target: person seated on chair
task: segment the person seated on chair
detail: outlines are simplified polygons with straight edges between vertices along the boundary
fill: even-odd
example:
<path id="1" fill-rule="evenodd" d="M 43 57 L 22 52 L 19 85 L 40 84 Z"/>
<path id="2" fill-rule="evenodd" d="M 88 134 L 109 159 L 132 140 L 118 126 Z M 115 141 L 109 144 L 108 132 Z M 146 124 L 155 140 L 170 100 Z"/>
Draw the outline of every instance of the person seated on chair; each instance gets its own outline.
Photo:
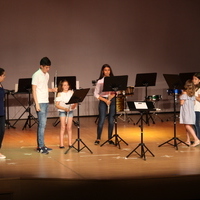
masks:
<path id="1" fill-rule="evenodd" d="M 73 115 L 73 111 L 77 106 L 77 104 L 65 104 L 68 103 L 73 94 L 73 89 L 72 91 L 68 81 L 66 80 L 61 80 L 58 86 L 58 91 L 57 96 L 55 101 L 55 105 L 59 112 L 60 122 L 61 123 L 60 128 L 60 144 L 59 148 L 64 148 L 64 137 L 65 129 L 67 129 L 68 137 L 68 144 L 70 148 L 72 145 L 72 133 Z"/>
<path id="2" fill-rule="evenodd" d="M 111 91 L 107 91 L 105 92 L 101 91 L 103 90 L 104 78 L 114 76 L 111 68 L 108 64 L 104 64 L 101 69 L 99 78 L 96 84 L 96 86 L 94 92 L 94 97 L 96 97 L 99 101 L 98 109 L 99 111 L 99 117 L 97 127 L 97 137 L 94 143 L 96 145 L 100 144 L 101 137 L 102 133 L 103 127 L 107 113 L 108 110 L 108 139 L 110 139 L 112 136 L 114 126 L 115 108 L 115 92 Z M 109 140 L 109 145 L 110 144 L 114 144 L 115 143 L 111 140 Z"/>

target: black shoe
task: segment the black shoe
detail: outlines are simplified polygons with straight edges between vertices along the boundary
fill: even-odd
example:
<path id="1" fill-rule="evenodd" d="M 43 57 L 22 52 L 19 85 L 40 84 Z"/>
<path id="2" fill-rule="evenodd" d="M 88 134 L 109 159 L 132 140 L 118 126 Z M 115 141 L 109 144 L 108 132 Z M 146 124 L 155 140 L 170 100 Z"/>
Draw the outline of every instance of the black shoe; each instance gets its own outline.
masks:
<path id="1" fill-rule="evenodd" d="M 52 148 L 49 148 L 45 146 L 45 147 L 47 150 L 48 151 L 52 151 Z"/>
<path id="2" fill-rule="evenodd" d="M 98 141 L 97 139 L 94 143 L 95 145 L 99 145 L 100 143 L 99 139 Z"/>
<path id="3" fill-rule="evenodd" d="M 49 153 L 46 147 L 42 147 L 40 148 L 41 147 L 37 148 L 37 151 L 40 153 L 44 154 L 48 154 Z"/>
<path id="4" fill-rule="evenodd" d="M 115 143 L 111 140 L 107 141 L 109 142 L 109 144 L 115 145 Z"/>
<path id="5" fill-rule="evenodd" d="M 66 148 L 63 146 L 59 146 L 60 149 Z"/>

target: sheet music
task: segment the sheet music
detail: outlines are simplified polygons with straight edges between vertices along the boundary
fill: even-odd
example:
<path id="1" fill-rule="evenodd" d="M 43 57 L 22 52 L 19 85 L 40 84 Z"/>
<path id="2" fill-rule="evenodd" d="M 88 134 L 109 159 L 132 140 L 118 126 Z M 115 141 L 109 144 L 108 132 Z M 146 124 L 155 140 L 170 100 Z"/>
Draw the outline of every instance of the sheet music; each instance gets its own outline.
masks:
<path id="1" fill-rule="evenodd" d="M 137 109 L 148 109 L 146 102 L 134 102 L 136 110 Z"/>

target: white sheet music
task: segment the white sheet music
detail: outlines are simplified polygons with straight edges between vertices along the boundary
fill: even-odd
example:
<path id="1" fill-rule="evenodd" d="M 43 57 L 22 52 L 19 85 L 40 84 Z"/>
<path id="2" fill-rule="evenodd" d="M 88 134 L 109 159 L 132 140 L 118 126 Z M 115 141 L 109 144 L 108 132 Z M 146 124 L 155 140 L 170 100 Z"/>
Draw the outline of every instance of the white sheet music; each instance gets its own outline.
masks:
<path id="1" fill-rule="evenodd" d="M 134 102 L 136 110 L 137 109 L 148 109 L 146 102 Z"/>

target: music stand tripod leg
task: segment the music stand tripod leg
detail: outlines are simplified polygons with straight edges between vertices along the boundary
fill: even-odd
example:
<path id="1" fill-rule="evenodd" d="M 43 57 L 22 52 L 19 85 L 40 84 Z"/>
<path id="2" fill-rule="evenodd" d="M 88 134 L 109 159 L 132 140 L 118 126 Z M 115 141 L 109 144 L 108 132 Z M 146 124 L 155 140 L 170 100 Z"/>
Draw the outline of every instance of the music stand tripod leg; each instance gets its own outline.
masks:
<path id="1" fill-rule="evenodd" d="M 141 142 L 142 143 L 138 144 L 138 146 L 129 153 L 126 157 L 127 158 L 134 152 L 136 152 L 142 159 L 143 157 L 145 161 L 146 159 L 146 155 L 144 155 L 148 152 L 154 157 L 155 157 L 153 153 L 148 149 L 150 148 L 146 148 L 148 147 L 143 143 L 143 112 L 140 112 L 141 116 L 141 123 L 140 127 L 141 131 Z M 141 148 L 141 154 L 138 153 L 137 150 L 140 146 Z"/>
<path id="2" fill-rule="evenodd" d="M 123 140 L 117 133 L 117 124 L 116 115 L 115 117 L 115 134 L 109 139 L 100 145 L 100 147 L 101 147 L 112 139 L 115 138 L 115 144 L 113 145 L 118 146 L 119 146 L 119 150 L 120 148 L 120 143 L 121 141 L 125 143 L 127 145 L 129 144 Z M 119 139 L 120 137 L 120 141 Z"/>
<path id="3" fill-rule="evenodd" d="M 77 138 L 74 143 L 70 146 L 69 147 L 66 151 L 65 154 L 67 154 L 68 153 L 70 149 L 74 148 L 77 152 L 79 152 L 85 148 L 87 148 L 90 152 L 92 155 L 93 153 L 85 143 L 79 138 Z M 78 148 L 77 148 L 74 146 L 77 142 L 78 144 Z M 82 149 L 81 147 L 80 149 L 80 143 L 84 144 L 83 145 Z"/>
<path id="4" fill-rule="evenodd" d="M 77 138 L 74 143 L 70 146 L 69 147 L 66 151 L 65 154 L 67 154 L 69 150 L 73 148 L 77 151 L 79 152 L 85 148 L 86 148 L 91 152 L 89 153 L 93 153 L 83 141 L 81 140 L 80 135 L 80 127 L 79 112 L 79 101 L 75 102 L 77 103 L 77 116 L 78 114 L 77 118 L 77 122 L 73 121 L 75 125 L 77 128 L 77 136 L 78 134 Z M 73 145 L 77 144 L 75 143 L 78 142 L 78 148 L 77 148 Z M 81 142 L 83 145 L 83 146 L 81 149 L 80 144 Z"/>

